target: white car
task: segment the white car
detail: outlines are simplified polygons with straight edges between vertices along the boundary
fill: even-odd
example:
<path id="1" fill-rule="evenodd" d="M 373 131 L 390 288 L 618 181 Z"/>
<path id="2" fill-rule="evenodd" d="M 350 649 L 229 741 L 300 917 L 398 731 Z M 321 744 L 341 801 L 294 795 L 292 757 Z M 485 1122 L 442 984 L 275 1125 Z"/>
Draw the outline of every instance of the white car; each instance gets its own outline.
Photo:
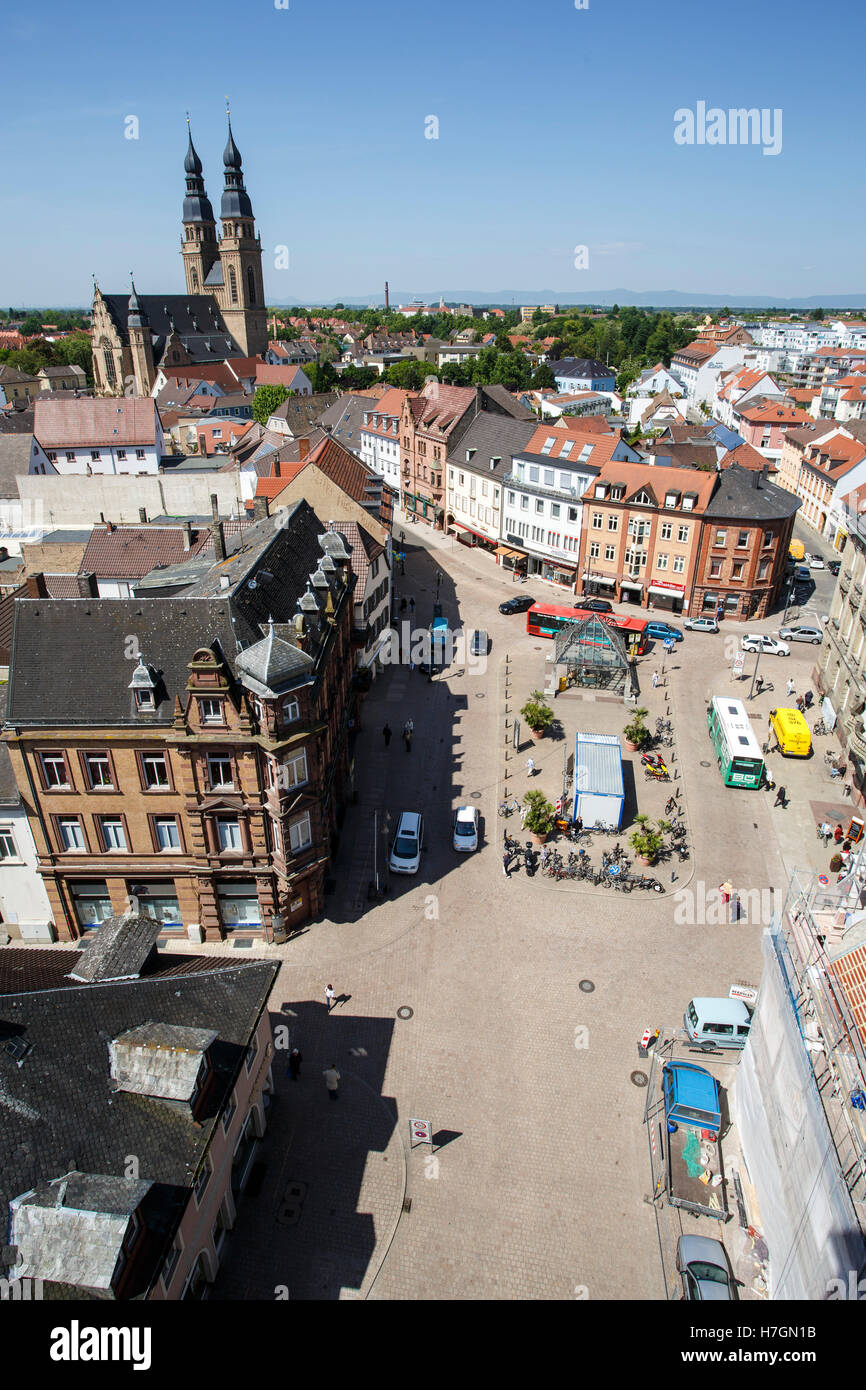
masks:
<path id="1" fill-rule="evenodd" d="M 454 814 L 453 835 L 453 847 L 456 852 L 471 852 L 478 848 L 479 816 L 477 807 L 466 805 L 457 808 Z"/>
<path id="2" fill-rule="evenodd" d="M 389 867 L 392 873 L 413 874 L 417 873 L 420 867 L 420 858 L 423 845 L 423 817 L 417 812 L 403 812 L 400 817 L 389 860 Z"/>
<path id="3" fill-rule="evenodd" d="M 790 656 L 790 646 L 785 642 L 766 634 L 748 634 L 741 639 L 741 647 L 743 651 L 756 652 L 786 656 Z"/>
<path id="4" fill-rule="evenodd" d="M 811 555 L 809 562 L 809 568 L 815 570 L 820 570 L 825 569 L 825 562 L 819 555 Z"/>
<path id="5" fill-rule="evenodd" d="M 696 617 L 694 618 L 685 618 L 683 622 L 684 628 L 694 631 L 699 631 L 719 633 L 719 625 L 716 617 Z"/>

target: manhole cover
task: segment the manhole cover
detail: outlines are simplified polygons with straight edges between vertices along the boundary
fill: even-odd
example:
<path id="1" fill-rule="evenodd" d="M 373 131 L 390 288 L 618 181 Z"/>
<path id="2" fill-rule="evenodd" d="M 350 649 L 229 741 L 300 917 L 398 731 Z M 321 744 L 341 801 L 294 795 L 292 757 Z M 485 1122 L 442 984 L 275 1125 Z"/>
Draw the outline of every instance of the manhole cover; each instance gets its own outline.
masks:
<path id="1" fill-rule="evenodd" d="M 534 647 L 534 650 L 538 651 L 543 650 L 543 649 L 540 645 Z"/>
<path id="2" fill-rule="evenodd" d="M 579 989 L 582 991 L 587 993 L 594 992 L 595 986 L 593 982 L 587 978 L 579 982 Z"/>
<path id="3" fill-rule="evenodd" d="M 485 697 L 485 693 L 483 692 L 476 692 L 475 694 L 475 698 L 484 699 Z"/>
<path id="4" fill-rule="evenodd" d="M 410 1006 L 402 1006 L 397 1009 L 397 1017 L 406 1020 L 411 1018 L 415 1012 Z"/>
<path id="5" fill-rule="evenodd" d="M 707 760 L 701 760 L 700 765 L 703 767 L 711 767 L 711 762 Z"/>
<path id="6" fill-rule="evenodd" d="M 647 1086 L 648 1082 L 648 1077 L 646 1073 L 642 1071 L 636 1070 L 630 1074 L 630 1079 L 633 1085 L 639 1088 L 643 1088 Z"/>
<path id="7" fill-rule="evenodd" d="M 482 795 L 481 791 L 475 791 L 470 794 L 472 799 L 480 799 Z"/>

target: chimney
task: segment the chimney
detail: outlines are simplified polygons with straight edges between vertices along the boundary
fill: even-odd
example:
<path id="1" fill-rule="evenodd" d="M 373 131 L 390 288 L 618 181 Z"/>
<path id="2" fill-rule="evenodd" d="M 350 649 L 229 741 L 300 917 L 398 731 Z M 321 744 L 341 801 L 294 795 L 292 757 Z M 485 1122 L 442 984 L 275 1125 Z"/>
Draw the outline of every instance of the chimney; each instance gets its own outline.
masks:
<path id="1" fill-rule="evenodd" d="M 27 592 L 27 596 L 33 598 L 47 598 L 49 596 L 43 573 L 38 572 L 27 577 L 25 581 L 25 585 Z"/>
<path id="2" fill-rule="evenodd" d="M 100 512 L 99 516 L 99 520 L 101 524 L 105 525 L 105 517 L 103 512 Z"/>
<path id="3" fill-rule="evenodd" d="M 387 279 L 385 282 L 385 312 L 387 313 L 389 310 L 389 285 Z"/>
<path id="4" fill-rule="evenodd" d="M 139 520 L 142 524 L 146 524 L 148 519 L 147 516 L 147 511 L 145 507 L 139 507 Z"/>
<path id="5" fill-rule="evenodd" d="M 85 573 L 80 573 L 76 576 L 79 595 L 83 598 L 98 597 L 98 583 L 95 574 L 87 572 Z"/>
<path id="6" fill-rule="evenodd" d="M 183 526 L 184 536 L 184 552 L 189 551 L 192 544 L 192 526 L 190 522 L 186 522 Z"/>
<path id="7" fill-rule="evenodd" d="M 484 410 L 484 395 L 482 385 L 476 385 L 475 392 L 475 414 L 476 416 Z"/>
<path id="8" fill-rule="evenodd" d="M 212 520 L 216 523 L 219 519 L 219 506 L 217 494 L 211 494 L 210 499 L 212 515 Z"/>
<path id="9" fill-rule="evenodd" d="M 273 476 L 279 478 L 281 477 L 281 462 L 278 456 L 273 462 Z"/>
<path id="10" fill-rule="evenodd" d="M 231 581 L 230 576 L 224 574 L 220 576 L 220 590 L 225 591 L 231 587 Z"/>
<path id="11" fill-rule="evenodd" d="M 252 514 L 254 522 L 258 522 L 267 518 L 269 513 L 268 497 L 259 495 L 253 498 Z"/>
<path id="12" fill-rule="evenodd" d="M 308 437 L 305 437 L 298 440 L 299 460 L 302 460 L 308 458 L 310 450 L 310 442 Z"/>

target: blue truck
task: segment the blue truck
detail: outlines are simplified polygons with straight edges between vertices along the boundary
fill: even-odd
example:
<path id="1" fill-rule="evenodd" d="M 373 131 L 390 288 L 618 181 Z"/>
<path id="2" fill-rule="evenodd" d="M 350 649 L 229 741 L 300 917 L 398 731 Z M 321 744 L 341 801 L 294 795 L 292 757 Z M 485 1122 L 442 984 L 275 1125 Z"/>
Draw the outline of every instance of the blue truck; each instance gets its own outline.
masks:
<path id="1" fill-rule="evenodd" d="M 729 1217 L 720 1138 L 721 1106 L 718 1082 L 706 1069 L 685 1061 L 666 1061 L 662 1071 L 667 1196 L 671 1205 L 724 1221 Z"/>

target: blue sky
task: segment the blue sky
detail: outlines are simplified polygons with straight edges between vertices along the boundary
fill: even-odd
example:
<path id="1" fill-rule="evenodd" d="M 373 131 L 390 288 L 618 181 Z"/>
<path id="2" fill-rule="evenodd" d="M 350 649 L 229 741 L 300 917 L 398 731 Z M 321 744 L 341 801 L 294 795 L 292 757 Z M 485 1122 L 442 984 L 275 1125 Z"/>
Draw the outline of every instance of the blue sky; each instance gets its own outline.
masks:
<path id="1" fill-rule="evenodd" d="M 386 277 L 395 291 L 545 289 L 582 294 L 609 288 L 790 296 L 864 292 L 862 140 L 855 103 L 861 90 L 866 8 L 846 1 L 729 0 L 724 6 L 597 0 L 577 11 L 573 0 L 444 0 L 429 6 L 386 0 L 290 0 L 286 10 L 267 0 L 212 0 L 198 13 L 157 0 L 145 7 L 95 0 L 79 7 L 50 1 L 6 20 L 3 119 L 6 194 L 0 272 L 0 304 L 62 305 L 89 302 L 93 271 L 105 291 L 122 291 L 132 268 L 141 292 L 181 291 L 180 225 L 187 108 L 213 205 L 220 208 L 226 94 L 262 241 L 267 298 L 281 304 L 379 293 Z M 708 106 L 782 108 L 782 153 L 766 157 L 759 146 L 676 145 L 674 111 Z M 589 269 L 574 268 L 574 247 L 589 247 Z M 138 117 L 139 140 L 124 139 L 124 119 Z M 278 246 L 289 247 L 289 270 L 273 267 Z M 425 139 L 425 117 L 438 117 L 439 139 Z"/>

